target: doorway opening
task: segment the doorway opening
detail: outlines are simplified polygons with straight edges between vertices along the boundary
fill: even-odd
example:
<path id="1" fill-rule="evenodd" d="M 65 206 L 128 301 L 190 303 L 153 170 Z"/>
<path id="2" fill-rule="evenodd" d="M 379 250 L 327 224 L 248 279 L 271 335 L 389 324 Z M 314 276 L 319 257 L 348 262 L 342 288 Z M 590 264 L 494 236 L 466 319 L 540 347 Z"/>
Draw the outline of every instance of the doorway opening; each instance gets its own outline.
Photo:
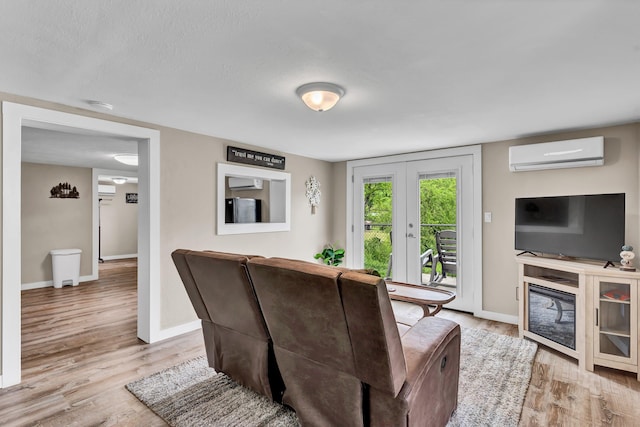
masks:
<path id="1" fill-rule="evenodd" d="M 2 103 L 3 118 L 2 179 L 3 197 L 2 210 L 2 307 L 1 388 L 19 383 L 21 378 L 21 198 L 21 151 L 23 126 L 66 130 L 73 129 L 77 132 L 128 137 L 138 140 L 139 170 L 138 273 L 138 312 L 137 329 L 138 337 L 147 343 L 160 340 L 159 256 L 159 161 L 159 131 L 125 124 L 7 102 Z M 97 219 L 97 204 L 92 221 Z M 97 192 L 91 196 L 97 201 Z"/>
<path id="2" fill-rule="evenodd" d="M 97 251 L 99 264 L 101 268 L 105 261 L 124 259 L 137 258 L 138 192 L 138 182 L 137 173 L 124 173 L 120 171 L 99 169 L 93 171 L 97 174 L 98 198 L 98 246 Z"/>

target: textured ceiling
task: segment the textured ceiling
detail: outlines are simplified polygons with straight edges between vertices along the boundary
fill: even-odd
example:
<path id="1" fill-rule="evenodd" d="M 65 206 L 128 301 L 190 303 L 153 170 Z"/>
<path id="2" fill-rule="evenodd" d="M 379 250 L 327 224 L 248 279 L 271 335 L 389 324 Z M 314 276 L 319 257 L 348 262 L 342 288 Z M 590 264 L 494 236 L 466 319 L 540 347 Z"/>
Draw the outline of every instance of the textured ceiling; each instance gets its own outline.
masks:
<path id="1" fill-rule="evenodd" d="M 0 91 L 89 109 L 86 100 L 100 100 L 115 105 L 112 114 L 251 144 L 265 148 L 333 161 L 508 139 L 522 136 L 640 120 L 638 81 L 640 74 L 640 1 L 566 0 L 389 1 L 285 0 L 271 2 L 206 0 L 154 0 L 97 2 L 82 0 L 3 0 L 0 4 Z M 346 96 L 331 110 L 320 114 L 307 109 L 294 94 L 299 85 L 315 81 L 331 81 L 346 88 Z"/>
<path id="2" fill-rule="evenodd" d="M 118 171 L 117 176 L 137 176 L 137 166 L 130 166 L 117 162 L 113 156 L 117 154 L 136 154 L 138 149 L 136 140 L 118 138 L 105 135 L 90 135 L 74 132 L 70 129 L 66 132 L 57 130 L 23 127 L 22 132 L 21 161 L 26 162 L 79 167 L 94 168 L 112 171 Z"/>

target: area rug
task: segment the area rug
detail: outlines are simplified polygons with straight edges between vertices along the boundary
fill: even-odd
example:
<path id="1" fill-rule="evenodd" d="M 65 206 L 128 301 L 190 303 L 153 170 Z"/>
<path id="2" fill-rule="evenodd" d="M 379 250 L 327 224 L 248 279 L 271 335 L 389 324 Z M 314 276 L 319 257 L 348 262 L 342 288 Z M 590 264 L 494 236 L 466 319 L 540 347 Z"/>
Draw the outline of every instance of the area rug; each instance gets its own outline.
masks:
<path id="1" fill-rule="evenodd" d="M 466 426 L 517 426 L 519 421 L 525 396 L 530 382 L 533 362 L 538 346 L 533 342 L 478 329 L 463 328 L 462 333 L 458 406 L 449 422 L 449 427 Z"/>
<path id="2" fill-rule="evenodd" d="M 170 425 L 175 427 L 218 426 L 230 427 L 235 426 L 287 427 L 300 425 L 293 411 L 239 385 L 223 374 L 217 374 L 207 365 L 206 358 L 200 357 L 126 385 L 127 389 Z M 462 332 L 461 359 L 458 406 L 449 423 L 450 427 L 465 426 L 517 426 L 531 375 L 531 370 L 537 347 L 535 343 L 482 330 L 464 328 Z"/>

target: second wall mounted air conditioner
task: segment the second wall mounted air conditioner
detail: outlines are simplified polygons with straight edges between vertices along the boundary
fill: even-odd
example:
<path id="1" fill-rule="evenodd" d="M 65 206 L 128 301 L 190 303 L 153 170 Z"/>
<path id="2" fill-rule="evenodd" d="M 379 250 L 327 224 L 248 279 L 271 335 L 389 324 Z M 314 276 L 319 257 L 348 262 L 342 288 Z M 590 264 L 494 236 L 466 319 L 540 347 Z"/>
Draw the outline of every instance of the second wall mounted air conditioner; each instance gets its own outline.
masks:
<path id="1" fill-rule="evenodd" d="M 98 190 L 99 196 L 111 196 L 115 195 L 116 191 L 116 189 L 115 185 L 98 184 Z"/>
<path id="2" fill-rule="evenodd" d="M 534 144 L 515 146 L 509 147 L 509 167 L 510 171 L 524 171 L 591 166 L 598 166 L 604 164 L 604 136 L 593 137 Z"/>
<path id="3" fill-rule="evenodd" d="M 263 179 L 248 178 L 244 178 L 230 177 L 228 179 L 229 190 L 259 190 L 263 189 Z"/>

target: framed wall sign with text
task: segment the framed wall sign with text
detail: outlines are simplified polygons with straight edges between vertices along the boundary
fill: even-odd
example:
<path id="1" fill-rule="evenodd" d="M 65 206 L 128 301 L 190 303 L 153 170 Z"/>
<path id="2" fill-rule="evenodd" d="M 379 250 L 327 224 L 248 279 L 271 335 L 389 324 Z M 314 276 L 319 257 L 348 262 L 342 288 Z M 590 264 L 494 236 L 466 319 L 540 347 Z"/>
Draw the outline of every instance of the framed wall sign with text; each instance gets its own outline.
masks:
<path id="1" fill-rule="evenodd" d="M 246 164 L 250 165 L 266 167 L 274 169 L 285 170 L 285 157 L 273 154 L 264 153 L 237 147 L 227 146 L 227 161 Z"/>

